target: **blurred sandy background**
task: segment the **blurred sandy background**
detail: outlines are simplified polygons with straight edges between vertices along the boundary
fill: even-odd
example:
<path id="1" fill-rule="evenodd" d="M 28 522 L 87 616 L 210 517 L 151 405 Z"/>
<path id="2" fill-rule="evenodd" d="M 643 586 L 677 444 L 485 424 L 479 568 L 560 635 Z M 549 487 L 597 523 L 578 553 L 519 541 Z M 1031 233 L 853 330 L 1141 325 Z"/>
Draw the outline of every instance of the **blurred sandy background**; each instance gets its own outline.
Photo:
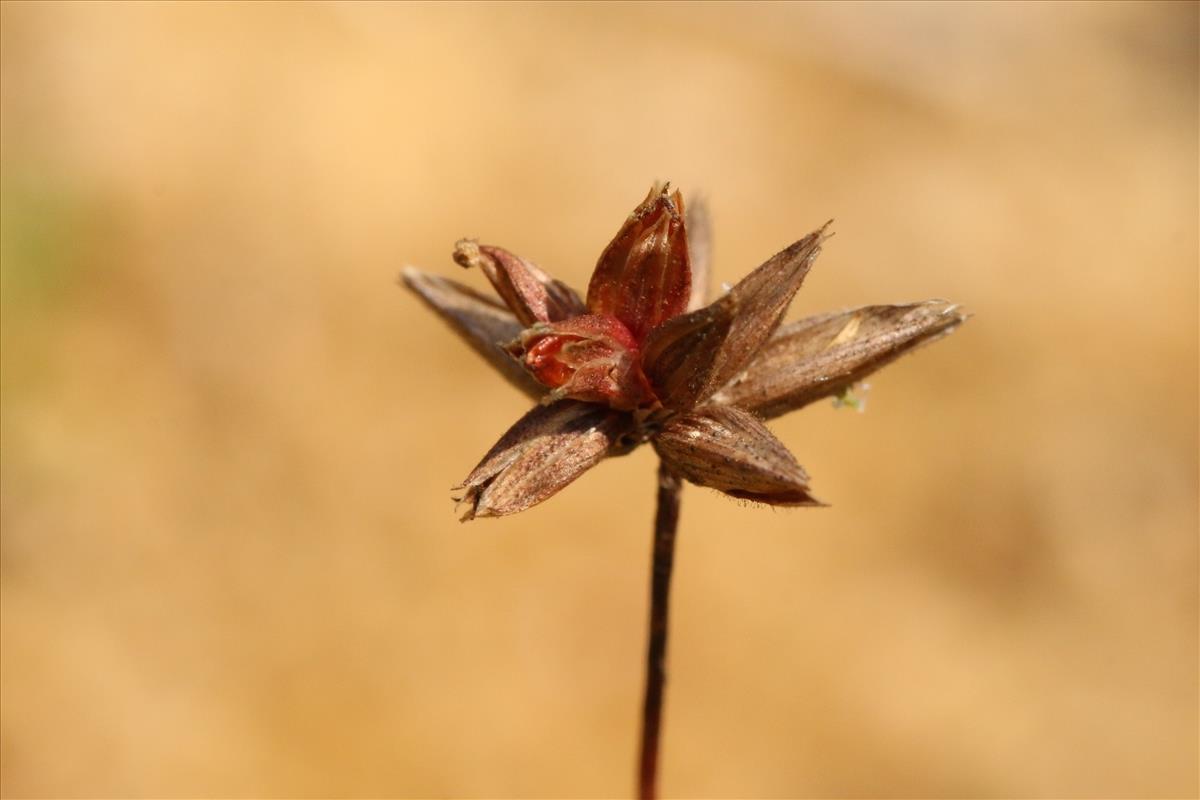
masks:
<path id="1" fill-rule="evenodd" d="M 960 333 L 875 376 L 863 416 L 822 403 L 772 425 L 807 467 L 830 510 L 754 510 L 695 487 L 685 493 L 676 577 L 662 788 L 676 797 L 1188 797 L 1197 795 L 1197 5 L 663 5 L 11 4 L 2 5 L 2 788 L 4 796 L 285 796 L 620 797 L 633 789 L 655 464 L 649 450 L 603 465 L 545 505 L 515 518 L 459 525 L 448 494 L 526 404 L 394 281 L 405 262 L 472 282 L 448 258 L 456 237 L 474 235 L 526 254 L 582 288 L 600 250 L 656 177 L 708 195 L 715 215 L 717 280 L 729 282 L 833 215 L 838 230 L 798 298 L 793 315 L 873 302 L 950 297 L 977 313 Z"/>

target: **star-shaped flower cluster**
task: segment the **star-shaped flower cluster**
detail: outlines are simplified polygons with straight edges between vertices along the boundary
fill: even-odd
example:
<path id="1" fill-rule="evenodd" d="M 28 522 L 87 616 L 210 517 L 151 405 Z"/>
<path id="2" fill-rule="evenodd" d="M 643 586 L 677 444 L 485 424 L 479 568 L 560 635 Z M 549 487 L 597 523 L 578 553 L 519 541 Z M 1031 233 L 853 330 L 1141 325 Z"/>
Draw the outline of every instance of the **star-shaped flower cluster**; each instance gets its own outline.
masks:
<path id="1" fill-rule="evenodd" d="M 656 184 L 600 256 L 584 299 L 529 261 L 500 248 L 465 239 L 457 243 L 453 259 L 462 266 L 483 271 L 503 303 L 456 282 L 407 267 L 401 279 L 505 377 L 539 403 L 508 430 L 459 487 L 464 519 L 514 514 L 547 499 L 605 457 L 623 454 L 649 441 L 670 471 L 692 482 L 736 497 L 774 505 L 816 505 L 804 469 L 762 421 L 823 398 L 842 395 L 861 379 L 907 351 L 949 333 L 967 318 L 955 305 L 938 300 L 902 305 L 868 306 L 780 324 L 789 305 L 828 236 L 829 222 L 768 260 L 707 306 L 710 227 L 705 207 L 694 200 L 686 212 L 681 194 Z"/>

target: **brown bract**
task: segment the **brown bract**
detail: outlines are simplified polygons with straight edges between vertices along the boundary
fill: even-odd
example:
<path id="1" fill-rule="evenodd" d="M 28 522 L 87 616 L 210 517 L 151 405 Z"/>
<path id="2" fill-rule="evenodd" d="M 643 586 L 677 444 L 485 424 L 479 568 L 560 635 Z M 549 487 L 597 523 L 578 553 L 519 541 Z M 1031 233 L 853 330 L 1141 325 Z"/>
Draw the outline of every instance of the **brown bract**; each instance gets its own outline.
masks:
<path id="1" fill-rule="evenodd" d="M 451 280 L 405 268 L 401 280 L 511 382 L 540 402 L 507 431 L 458 488 L 464 519 L 512 514 L 544 501 L 607 456 L 624 454 L 641 443 L 650 441 L 668 469 L 691 482 L 740 498 L 775 505 L 820 505 L 810 494 L 808 474 L 761 421 L 844 391 L 899 355 L 950 332 L 967 318 L 955 305 L 937 300 L 905 305 L 871 306 L 780 324 L 785 312 L 828 236 L 829 223 L 773 256 L 707 306 L 710 226 L 705 206 L 694 199 L 686 211 L 680 193 L 655 185 L 601 254 L 585 301 L 530 262 L 495 246 L 459 241 L 453 259 L 463 267 L 483 270 L 503 304 Z"/>

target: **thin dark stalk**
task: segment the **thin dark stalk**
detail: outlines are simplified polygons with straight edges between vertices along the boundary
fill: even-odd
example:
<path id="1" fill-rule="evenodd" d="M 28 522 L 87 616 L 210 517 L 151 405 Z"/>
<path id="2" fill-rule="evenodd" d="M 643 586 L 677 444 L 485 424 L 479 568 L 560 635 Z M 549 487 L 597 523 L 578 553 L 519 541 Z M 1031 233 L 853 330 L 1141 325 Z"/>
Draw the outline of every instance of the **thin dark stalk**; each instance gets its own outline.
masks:
<path id="1" fill-rule="evenodd" d="M 649 624 L 638 784 L 640 800 L 653 800 L 657 794 L 657 770 L 665 679 L 665 663 L 668 628 L 669 593 L 680 504 L 681 480 L 660 462 L 658 477 L 657 507 L 653 542 Z"/>

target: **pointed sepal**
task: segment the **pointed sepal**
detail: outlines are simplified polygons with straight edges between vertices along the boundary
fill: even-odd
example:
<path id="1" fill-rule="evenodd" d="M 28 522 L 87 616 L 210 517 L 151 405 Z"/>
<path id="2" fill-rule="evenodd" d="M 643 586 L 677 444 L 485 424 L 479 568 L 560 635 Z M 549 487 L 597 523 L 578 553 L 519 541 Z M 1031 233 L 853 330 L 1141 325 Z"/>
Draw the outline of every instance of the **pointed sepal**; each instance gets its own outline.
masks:
<path id="1" fill-rule="evenodd" d="M 782 326 L 746 369 L 714 396 L 714 402 L 741 407 L 768 418 L 799 408 L 821 398 L 839 395 L 857 382 L 904 354 L 951 333 L 969 317 L 957 306 L 939 299 L 915 304 L 868 306 L 842 312 L 811 317 Z"/>
<path id="2" fill-rule="evenodd" d="M 571 400 L 564 400 L 553 404 L 535 407 L 508 430 L 458 488 L 461 517 L 464 521 L 477 517 L 502 516 L 522 511 L 552 496 L 612 452 L 616 454 L 633 423 L 629 415 L 611 411 L 607 408 Z"/>
<path id="3" fill-rule="evenodd" d="M 706 307 L 671 319 L 650 333 L 642 347 L 644 369 L 664 406 L 671 409 L 687 409 L 699 405 L 745 368 L 776 329 L 821 248 L 830 223 L 777 254 L 748 275 L 723 296 Z"/>
<path id="4" fill-rule="evenodd" d="M 413 292 L 507 380 L 530 397 L 536 400 L 545 395 L 547 390 L 502 348 L 521 332 L 522 325 L 509 310 L 493 299 L 455 281 L 422 272 L 412 267 L 405 267 L 401 274 L 401 283 Z"/>
<path id="5" fill-rule="evenodd" d="M 671 471 L 698 485 L 716 489 L 734 497 L 772 505 L 799 506 L 823 505 L 809 493 L 809 477 L 789 451 L 754 415 L 737 408 L 709 406 L 670 418 L 653 440 L 655 449 Z"/>

